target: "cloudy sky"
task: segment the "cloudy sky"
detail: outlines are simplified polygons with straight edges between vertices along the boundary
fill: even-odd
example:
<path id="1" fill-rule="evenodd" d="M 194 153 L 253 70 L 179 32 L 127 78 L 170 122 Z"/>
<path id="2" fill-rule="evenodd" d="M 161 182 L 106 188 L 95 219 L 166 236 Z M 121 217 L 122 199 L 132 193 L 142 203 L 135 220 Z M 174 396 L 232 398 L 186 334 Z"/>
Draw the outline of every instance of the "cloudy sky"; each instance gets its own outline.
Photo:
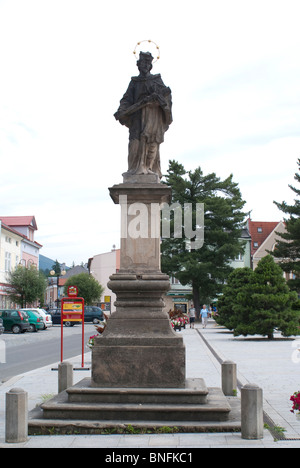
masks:
<path id="1" fill-rule="evenodd" d="M 252 210 L 252 219 L 258 221 L 279 221 L 283 217 L 272 201 L 292 201 L 293 195 L 287 184 L 293 183 L 300 151 L 300 39 L 299 28 L 300 0 L 154 0 L 150 2 L 131 0 L 0 0 L 0 156 L 1 160 L 0 215 L 35 215 L 38 227 L 35 238 L 42 245 L 41 254 L 68 264 L 86 262 L 89 257 L 111 250 L 113 244 L 119 247 L 120 208 L 109 197 L 108 187 L 122 182 L 122 173 L 127 170 L 128 129 L 117 122 L 113 116 L 132 76 L 138 74 L 133 52 L 137 42 L 150 39 L 160 46 L 160 57 L 153 69 L 153 73 L 161 73 L 164 83 L 172 89 L 173 107 L 173 121 L 161 146 L 162 171 L 166 173 L 169 159 L 178 160 L 188 171 L 200 166 L 204 173 L 215 172 L 221 179 L 232 173 L 247 203 L 246 210 Z M 153 52 L 152 43 L 143 48 Z"/>

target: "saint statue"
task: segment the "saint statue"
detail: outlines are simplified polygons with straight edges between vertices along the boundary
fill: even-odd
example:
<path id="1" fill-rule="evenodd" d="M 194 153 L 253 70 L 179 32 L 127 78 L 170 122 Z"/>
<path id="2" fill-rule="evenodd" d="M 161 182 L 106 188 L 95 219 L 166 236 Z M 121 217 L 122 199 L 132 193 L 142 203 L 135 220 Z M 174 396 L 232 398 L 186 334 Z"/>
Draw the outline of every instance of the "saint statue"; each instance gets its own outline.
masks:
<path id="1" fill-rule="evenodd" d="M 172 105 L 170 88 L 165 86 L 161 78 L 161 74 L 151 75 L 153 56 L 148 52 L 140 52 L 139 59 L 137 65 L 140 73 L 137 77 L 132 77 L 127 90 L 120 102 L 119 110 L 113 115 L 119 122 L 129 128 L 128 170 L 127 174 L 156 174 L 161 178 L 160 158 L 159 147 L 164 140 L 164 134 L 168 129 L 172 121 Z"/>

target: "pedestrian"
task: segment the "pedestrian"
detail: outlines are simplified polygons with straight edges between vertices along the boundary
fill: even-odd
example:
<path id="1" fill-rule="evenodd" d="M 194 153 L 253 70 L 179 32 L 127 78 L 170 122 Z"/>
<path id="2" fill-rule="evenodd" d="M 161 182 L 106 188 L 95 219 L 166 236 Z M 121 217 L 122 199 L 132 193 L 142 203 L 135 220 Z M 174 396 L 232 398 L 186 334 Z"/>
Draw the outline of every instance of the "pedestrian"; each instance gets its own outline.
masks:
<path id="1" fill-rule="evenodd" d="M 195 320 L 195 309 L 193 303 L 191 303 L 191 307 L 189 309 L 189 314 L 190 328 L 194 328 Z"/>
<path id="2" fill-rule="evenodd" d="M 204 304 L 202 309 L 201 310 L 200 315 L 202 319 L 202 322 L 203 328 L 206 328 L 207 323 L 208 319 L 208 311 L 205 304 Z"/>

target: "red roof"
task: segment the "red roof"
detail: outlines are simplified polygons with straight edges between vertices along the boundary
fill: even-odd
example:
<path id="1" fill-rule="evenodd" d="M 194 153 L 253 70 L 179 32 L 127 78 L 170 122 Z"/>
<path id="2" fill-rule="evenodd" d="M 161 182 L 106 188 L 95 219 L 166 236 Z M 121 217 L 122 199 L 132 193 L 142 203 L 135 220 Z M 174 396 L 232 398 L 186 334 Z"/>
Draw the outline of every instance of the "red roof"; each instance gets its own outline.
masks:
<path id="1" fill-rule="evenodd" d="M 5 217 L 0 216 L 0 220 L 7 225 L 12 227 L 17 226 L 30 226 L 37 230 L 37 225 L 34 216 L 3 216 Z"/>
<path id="2" fill-rule="evenodd" d="M 22 234 L 11 227 L 2 222 L 2 228 L 3 228 L 8 231 L 18 235 L 18 236 L 23 237 L 25 236 L 23 235 Z"/>
<path id="3" fill-rule="evenodd" d="M 42 245 L 35 241 L 30 239 L 24 234 L 16 229 L 13 228 L 15 227 L 22 226 L 30 226 L 32 229 L 37 230 L 37 225 L 34 216 L 11 216 L 1 217 L 0 215 L 0 220 L 2 223 L 3 228 L 4 228 L 19 235 L 20 236 L 24 239 L 26 239 L 33 243 L 39 248 L 43 247 Z"/>
<path id="4" fill-rule="evenodd" d="M 248 229 L 250 233 L 251 237 L 251 256 L 255 252 L 272 232 L 276 227 L 279 223 L 278 221 L 276 222 L 269 222 L 253 221 L 250 219 L 248 219 Z"/>

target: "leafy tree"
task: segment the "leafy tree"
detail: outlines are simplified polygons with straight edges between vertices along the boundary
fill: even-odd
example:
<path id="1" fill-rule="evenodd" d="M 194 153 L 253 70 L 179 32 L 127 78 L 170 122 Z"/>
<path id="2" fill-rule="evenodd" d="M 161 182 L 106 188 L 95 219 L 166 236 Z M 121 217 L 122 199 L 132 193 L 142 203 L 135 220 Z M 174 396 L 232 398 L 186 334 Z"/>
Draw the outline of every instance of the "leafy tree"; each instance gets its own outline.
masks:
<path id="1" fill-rule="evenodd" d="M 219 317 L 217 317 L 218 323 L 222 324 L 229 328 L 234 330 L 234 335 L 252 335 L 257 334 L 265 336 L 272 340 L 275 328 L 280 330 L 285 337 L 299 333 L 299 310 L 292 305 L 298 305 L 298 298 L 296 292 L 291 291 L 283 277 L 281 268 L 275 262 L 271 254 L 261 259 L 253 273 L 247 271 L 243 272 L 234 272 L 230 278 L 228 285 L 224 290 L 224 296 L 220 298 L 218 303 Z M 242 278 L 242 275 L 246 281 L 234 282 L 237 277 Z M 230 308 L 231 308 L 233 316 L 230 316 Z"/>
<path id="2" fill-rule="evenodd" d="M 77 286 L 78 292 L 79 297 L 83 297 L 85 301 L 86 305 L 90 305 L 95 301 L 99 300 L 104 291 L 104 289 L 96 279 L 92 276 L 86 273 L 81 273 L 68 278 L 64 287 L 64 294 L 67 295 L 67 288 L 70 286 Z"/>
<path id="3" fill-rule="evenodd" d="M 300 198 L 300 189 L 289 185 L 289 186 L 298 198 L 294 199 L 294 205 L 289 205 L 285 202 L 280 203 L 274 202 L 281 211 L 289 216 L 289 218 L 284 219 L 286 227 L 286 232 L 277 234 L 283 240 L 279 240 L 272 255 L 281 259 L 279 263 L 282 269 L 286 272 L 293 272 L 295 275 L 295 279 L 288 282 L 290 287 L 300 292 Z M 294 179 L 300 184 L 300 173 L 296 173 Z M 298 169 L 300 172 L 300 159 L 298 159 Z"/>
<path id="4" fill-rule="evenodd" d="M 234 182 L 232 174 L 224 180 L 217 177 L 215 173 L 204 175 L 200 167 L 193 171 L 186 171 L 183 166 L 175 161 L 170 161 L 165 183 L 172 187 L 172 204 L 177 203 L 184 207 L 188 202 L 192 208 L 192 231 L 200 228 L 197 224 L 196 208 L 199 203 L 204 204 L 204 243 L 201 248 L 191 249 L 190 243 L 184 236 L 184 223 L 181 227 L 181 238 L 176 236 L 174 230 L 175 220 L 174 215 L 171 219 L 171 227 L 173 227 L 173 235 L 163 240 L 161 249 L 162 255 L 162 271 L 176 277 L 183 285 L 189 284 L 192 286 L 194 305 L 199 316 L 200 305 L 215 297 L 222 289 L 223 284 L 232 270 L 229 262 L 244 251 L 244 245 L 239 241 L 245 215 L 241 211 L 245 203 L 242 199 L 238 185 Z"/>
<path id="5" fill-rule="evenodd" d="M 11 300 L 24 307 L 38 300 L 43 303 L 45 290 L 46 290 L 47 282 L 45 276 L 33 266 L 26 267 L 18 265 L 15 270 L 9 273 L 9 277 L 10 289 L 9 296 Z"/>

